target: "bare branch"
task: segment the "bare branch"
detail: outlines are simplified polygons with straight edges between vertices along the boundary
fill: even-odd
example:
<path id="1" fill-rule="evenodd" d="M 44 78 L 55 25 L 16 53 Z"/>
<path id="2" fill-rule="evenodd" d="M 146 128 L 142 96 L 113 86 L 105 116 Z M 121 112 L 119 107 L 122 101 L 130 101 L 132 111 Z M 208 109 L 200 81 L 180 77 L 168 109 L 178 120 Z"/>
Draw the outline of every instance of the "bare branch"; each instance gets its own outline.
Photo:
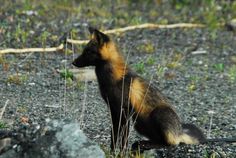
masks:
<path id="1" fill-rule="evenodd" d="M 146 24 L 135 25 L 122 28 L 115 29 L 102 31 L 103 33 L 108 34 L 116 34 L 128 31 L 137 29 L 150 28 L 158 28 L 165 29 L 182 28 L 201 28 L 206 26 L 202 24 L 183 23 L 172 24 L 166 25 L 156 24 L 148 23 L 144 23 Z M 79 40 L 67 39 L 67 42 L 75 44 L 84 44 L 88 43 L 88 40 Z"/>
<path id="2" fill-rule="evenodd" d="M 31 48 L 15 49 L 11 48 L 2 50 L 0 50 L 0 54 L 15 53 L 13 54 L 21 53 L 36 52 L 52 52 L 56 51 L 63 50 L 64 46 L 65 45 L 61 44 L 57 47 L 45 48 Z"/>

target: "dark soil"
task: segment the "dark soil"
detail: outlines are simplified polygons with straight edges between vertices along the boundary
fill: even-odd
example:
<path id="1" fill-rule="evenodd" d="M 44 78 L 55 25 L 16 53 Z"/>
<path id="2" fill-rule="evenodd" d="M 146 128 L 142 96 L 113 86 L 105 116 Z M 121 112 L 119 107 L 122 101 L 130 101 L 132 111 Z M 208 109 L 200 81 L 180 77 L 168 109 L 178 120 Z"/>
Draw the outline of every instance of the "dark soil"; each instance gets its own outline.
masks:
<path id="1" fill-rule="evenodd" d="M 129 57 L 128 62 L 132 68 L 145 78 L 155 83 L 170 100 L 183 121 L 198 125 L 209 138 L 227 138 L 236 137 L 236 51 L 236 34 L 222 27 L 213 30 L 209 28 L 177 29 L 149 29 L 135 30 L 112 36 L 119 46 L 125 57 Z M 75 82 L 62 77 L 56 70 L 67 68 L 72 68 L 71 62 L 81 52 L 81 47 L 68 45 L 68 49 L 75 50 L 75 53 L 56 52 L 52 53 L 42 53 L 8 54 L 0 56 L 0 106 L 3 107 L 6 101 L 9 100 L 1 122 L 6 128 L 11 130 L 19 128 L 25 122 L 23 118 L 27 118 L 30 124 L 39 124 L 46 119 L 67 119 L 76 120 L 81 123 L 82 129 L 89 138 L 108 149 L 110 141 L 110 115 L 107 107 L 100 96 L 96 81 Z M 14 4 L 9 1 L 4 1 L 0 11 L 0 49 L 31 47 L 49 47 L 56 46 L 61 42 L 60 38 L 68 33 L 74 38 L 87 39 L 87 26 L 92 24 L 103 30 L 131 25 L 138 16 L 143 20 L 137 22 L 158 22 L 165 20 L 170 23 L 175 22 L 193 22 L 201 20 L 201 16 L 193 15 L 194 21 L 183 11 L 170 10 L 172 4 L 165 2 L 160 6 L 154 6 L 153 11 L 157 8 L 164 10 L 169 8 L 168 13 L 157 11 L 156 19 L 150 16 L 151 12 L 147 12 L 154 2 L 136 5 L 131 2 L 117 5 L 115 16 L 111 20 L 110 10 L 105 11 L 106 8 L 112 8 L 111 4 L 104 4 L 100 1 L 96 4 L 61 1 L 57 3 L 44 1 L 40 2 L 34 1 L 30 2 L 24 1 Z M 188 145 L 155 151 L 156 157 L 215 157 L 236 157 L 236 144 L 224 143 L 211 143 L 202 145 Z M 130 142 L 141 138 L 133 130 L 130 135 Z M 129 20 L 129 14 L 125 15 L 128 6 L 134 9 Z M 218 15 L 226 18 L 234 16 L 230 13 L 225 15 Z M 194 54 L 193 51 L 204 51 L 206 53 Z M 185 21 L 180 21 L 182 16 Z"/>

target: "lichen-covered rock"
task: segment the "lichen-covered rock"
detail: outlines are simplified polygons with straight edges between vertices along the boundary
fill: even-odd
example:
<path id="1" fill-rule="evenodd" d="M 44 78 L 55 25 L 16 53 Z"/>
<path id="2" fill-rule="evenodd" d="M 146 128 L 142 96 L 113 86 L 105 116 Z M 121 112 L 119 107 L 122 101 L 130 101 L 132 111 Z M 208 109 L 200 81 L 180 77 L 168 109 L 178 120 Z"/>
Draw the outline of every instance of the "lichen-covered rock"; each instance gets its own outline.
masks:
<path id="1" fill-rule="evenodd" d="M 40 129 L 40 132 L 34 132 L 35 134 L 41 136 L 30 136 L 36 138 L 36 140 L 27 140 L 30 138 L 23 138 L 24 141 L 21 142 L 12 149 L 0 155 L 0 158 L 11 158 L 9 157 L 20 158 L 22 157 L 27 158 L 40 158 L 44 157 L 57 158 L 95 158 L 93 157 L 100 158 L 104 158 L 105 156 L 104 152 L 100 148 L 99 146 L 88 139 L 82 131 L 78 123 L 67 123 L 60 121 L 50 121 L 46 126 Z M 29 128 L 25 133 L 32 133 L 32 128 Z"/>

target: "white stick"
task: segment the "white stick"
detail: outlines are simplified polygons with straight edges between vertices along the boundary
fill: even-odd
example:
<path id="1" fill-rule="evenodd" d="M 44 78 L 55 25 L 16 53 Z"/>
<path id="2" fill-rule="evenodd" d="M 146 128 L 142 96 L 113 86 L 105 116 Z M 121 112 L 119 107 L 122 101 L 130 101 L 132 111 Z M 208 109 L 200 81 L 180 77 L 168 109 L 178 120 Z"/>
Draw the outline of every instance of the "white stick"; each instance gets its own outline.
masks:
<path id="1" fill-rule="evenodd" d="M 116 34 L 128 31 L 137 29 L 150 28 L 158 28 L 165 29 L 182 28 L 201 28 L 206 26 L 202 24 L 185 23 L 170 24 L 166 25 L 156 24 L 149 23 L 145 23 L 145 24 L 136 25 L 124 27 L 125 28 L 120 28 L 109 30 L 102 31 L 103 33 L 108 34 Z M 84 44 L 88 43 L 89 40 L 79 40 L 67 39 L 67 42 L 75 44 Z"/>
<path id="2" fill-rule="evenodd" d="M 63 50 L 64 47 L 63 44 L 61 44 L 57 47 L 45 48 L 32 48 L 16 49 L 10 48 L 8 49 L 0 50 L 0 54 L 15 53 L 13 54 L 21 53 L 36 52 L 52 52 L 56 51 Z"/>
<path id="3" fill-rule="evenodd" d="M 6 100 L 8 101 L 6 101 L 4 106 L 1 111 L 0 115 L 0 119 L 2 119 L 4 113 L 7 105 L 8 105 L 9 99 Z"/>

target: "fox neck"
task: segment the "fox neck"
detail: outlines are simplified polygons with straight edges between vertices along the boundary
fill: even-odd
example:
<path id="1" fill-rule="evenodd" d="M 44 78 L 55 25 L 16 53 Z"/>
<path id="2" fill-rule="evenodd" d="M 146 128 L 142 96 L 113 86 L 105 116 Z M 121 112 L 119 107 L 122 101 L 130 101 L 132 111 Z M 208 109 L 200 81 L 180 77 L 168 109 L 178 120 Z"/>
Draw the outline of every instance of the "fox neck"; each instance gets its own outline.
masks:
<path id="1" fill-rule="evenodd" d="M 121 80 L 125 75 L 128 71 L 127 72 L 127 67 L 122 55 L 121 55 L 117 49 L 115 44 L 111 41 L 107 43 L 103 45 L 103 46 L 100 50 L 101 55 L 103 63 L 102 61 L 101 64 L 100 64 L 96 66 L 96 70 L 97 76 L 103 75 L 103 77 L 106 76 L 108 77 L 107 81 L 110 80 L 115 82 Z M 98 78 L 99 80 L 99 77 Z"/>
<path id="2" fill-rule="evenodd" d="M 123 79 L 126 74 L 127 74 L 128 70 L 125 63 L 124 64 L 124 60 L 120 59 L 119 60 L 113 61 L 105 61 L 100 64 L 96 66 L 95 71 L 99 82 L 115 83 Z"/>

